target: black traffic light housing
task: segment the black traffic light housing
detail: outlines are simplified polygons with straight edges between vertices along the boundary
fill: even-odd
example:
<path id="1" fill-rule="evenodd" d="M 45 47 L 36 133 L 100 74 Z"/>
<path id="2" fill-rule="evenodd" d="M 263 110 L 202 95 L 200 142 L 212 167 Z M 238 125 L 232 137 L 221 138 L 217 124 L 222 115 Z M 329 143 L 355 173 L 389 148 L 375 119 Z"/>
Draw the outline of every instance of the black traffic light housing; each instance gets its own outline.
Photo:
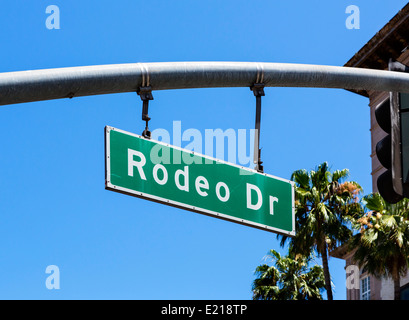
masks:
<path id="1" fill-rule="evenodd" d="M 396 92 L 390 92 L 389 98 L 375 109 L 375 117 L 378 125 L 388 134 L 376 144 L 376 153 L 379 161 L 387 170 L 378 177 L 377 183 L 378 191 L 385 200 L 390 203 L 395 203 L 401 200 L 405 197 L 409 198 L 409 94 Z M 394 71 L 409 72 L 409 68 L 401 63 L 389 61 L 389 70 Z"/>

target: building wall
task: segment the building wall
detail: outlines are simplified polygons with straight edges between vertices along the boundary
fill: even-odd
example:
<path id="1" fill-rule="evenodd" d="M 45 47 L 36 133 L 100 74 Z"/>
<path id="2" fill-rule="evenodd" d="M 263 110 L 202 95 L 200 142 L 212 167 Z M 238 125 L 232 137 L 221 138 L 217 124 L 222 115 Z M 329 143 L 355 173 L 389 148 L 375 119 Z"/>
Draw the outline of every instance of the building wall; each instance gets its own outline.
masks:
<path id="1" fill-rule="evenodd" d="M 384 300 L 393 300 L 394 298 L 394 287 L 393 282 L 391 279 L 383 278 L 381 288 L 380 295 L 383 301 Z M 401 277 L 400 285 L 401 287 L 409 283 L 409 274 L 406 274 L 406 276 L 402 278 Z"/>

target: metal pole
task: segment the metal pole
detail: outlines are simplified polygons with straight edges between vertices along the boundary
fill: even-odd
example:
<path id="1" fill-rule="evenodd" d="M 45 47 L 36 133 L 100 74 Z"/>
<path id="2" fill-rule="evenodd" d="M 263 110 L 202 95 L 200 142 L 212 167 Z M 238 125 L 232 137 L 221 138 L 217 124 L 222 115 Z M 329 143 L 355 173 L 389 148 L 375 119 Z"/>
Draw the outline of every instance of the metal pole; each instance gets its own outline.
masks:
<path id="1" fill-rule="evenodd" d="M 139 87 L 151 86 L 152 90 L 182 89 L 186 88 L 249 87 L 253 85 L 260 76 L 260 71 L 263 75 L 263 82 L 266 87 L 311 87 L 387 91 L 396 91 L 409 93 L 409 74 L 400 72 L 367 69 L 330 66 L 294 64 L 245 62 L 165 62 L 161 63 L 142 63 L 77 67 L 0 73 L 0 105 L 92 95 L 127 92 L 136 92 Z"/>

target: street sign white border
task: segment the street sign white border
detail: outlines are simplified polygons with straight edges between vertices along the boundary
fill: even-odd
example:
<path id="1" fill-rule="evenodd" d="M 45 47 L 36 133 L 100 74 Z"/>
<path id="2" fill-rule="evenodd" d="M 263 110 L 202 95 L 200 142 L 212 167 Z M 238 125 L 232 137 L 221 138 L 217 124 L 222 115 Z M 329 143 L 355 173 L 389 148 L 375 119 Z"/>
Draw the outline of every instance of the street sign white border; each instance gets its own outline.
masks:
<path id="1" fill-rule="evenodd" d="M 288 231 L 262 224 L 213 211 L 164 198 L 115 185 L 110 182 L 110 131 L 116 131 L 128 135 L 144 139 L 142 136 L 109 126 L 105 126 L 105 188 L 109 190 L 127 194 L 171 206 L 177 207 L 186 210 L 210 216 L 263 230 L 288 236 L 295 236 L 295 209 L 294 205 L 295 201 L 295 183 L 292 181 L 264 173 L 259 173 L 258 171 L 231 163 L 205 155 L 201 154 L 159 141 L 151 139 L 149 141 L 195 155 L 218 162 L 237 167 L 255 174 L 259 174 L 283 181 L 291 184 L 292 194 L 292 231 Z"/>

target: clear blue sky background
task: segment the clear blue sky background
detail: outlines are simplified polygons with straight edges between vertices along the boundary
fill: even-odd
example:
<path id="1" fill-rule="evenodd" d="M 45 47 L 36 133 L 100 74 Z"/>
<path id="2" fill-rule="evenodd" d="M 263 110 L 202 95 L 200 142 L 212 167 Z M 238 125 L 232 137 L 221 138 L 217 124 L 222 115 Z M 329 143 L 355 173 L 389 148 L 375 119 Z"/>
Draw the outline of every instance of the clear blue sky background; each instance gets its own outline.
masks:
<path id="1" fill-rule="evenodd" d="M 108 125 L 139 134 L 143 129 L 140 98 L 135 93 L 128 93 L 12 105 L 0 107 L 2 135 L 0 145 L 0 299 L 251 299 L 251 285 L 256 267 L 271 248 L 284 253 L 274 234 L 104 190 L 104 126 Z M 355 0 L 351 1 L 245 1 L 239 0 L 163 1 L 98 1 L 4 0 L 0 13 L 0 72 L 61 67 L 140 62 L 180 61 L 249 61 L 318 64 L 342 66 L 387 22 L 405 5 L 406 1 Z M 349 168 L 350 179 L 359 182 L 367 193 L 371 192 L 370 129 L 368 99 L 344 90 L 332 89 L 267 88 L 263 103 L 261 142 L 265 172 L 288 179 L 294 170 L 304 168 L 309 170 L 326 160 L 335 169 Z M 155 99 L 151 104 L 151 129 L 164 128 L 171 132 L 173 120 L 182 121 L 182 131 L 193 127 L 204 133 L 205 129 L 249 129 L 254 127 L 255 99 L 248 88 L 181 90 L 154 92 Z M 345 299 L 345 261 L 332 258 L 329 262 L 337 299 Z M 45 285 L 47 265 L 57 265 L 60 270 L 61 290 L 48 290 Z M 345 8 L 352 3 L 360 7 L 360 30 L 347 30 Z M 47 5 L 59 5 L 61 30 L 49 30 L 45 27 Z"/>

